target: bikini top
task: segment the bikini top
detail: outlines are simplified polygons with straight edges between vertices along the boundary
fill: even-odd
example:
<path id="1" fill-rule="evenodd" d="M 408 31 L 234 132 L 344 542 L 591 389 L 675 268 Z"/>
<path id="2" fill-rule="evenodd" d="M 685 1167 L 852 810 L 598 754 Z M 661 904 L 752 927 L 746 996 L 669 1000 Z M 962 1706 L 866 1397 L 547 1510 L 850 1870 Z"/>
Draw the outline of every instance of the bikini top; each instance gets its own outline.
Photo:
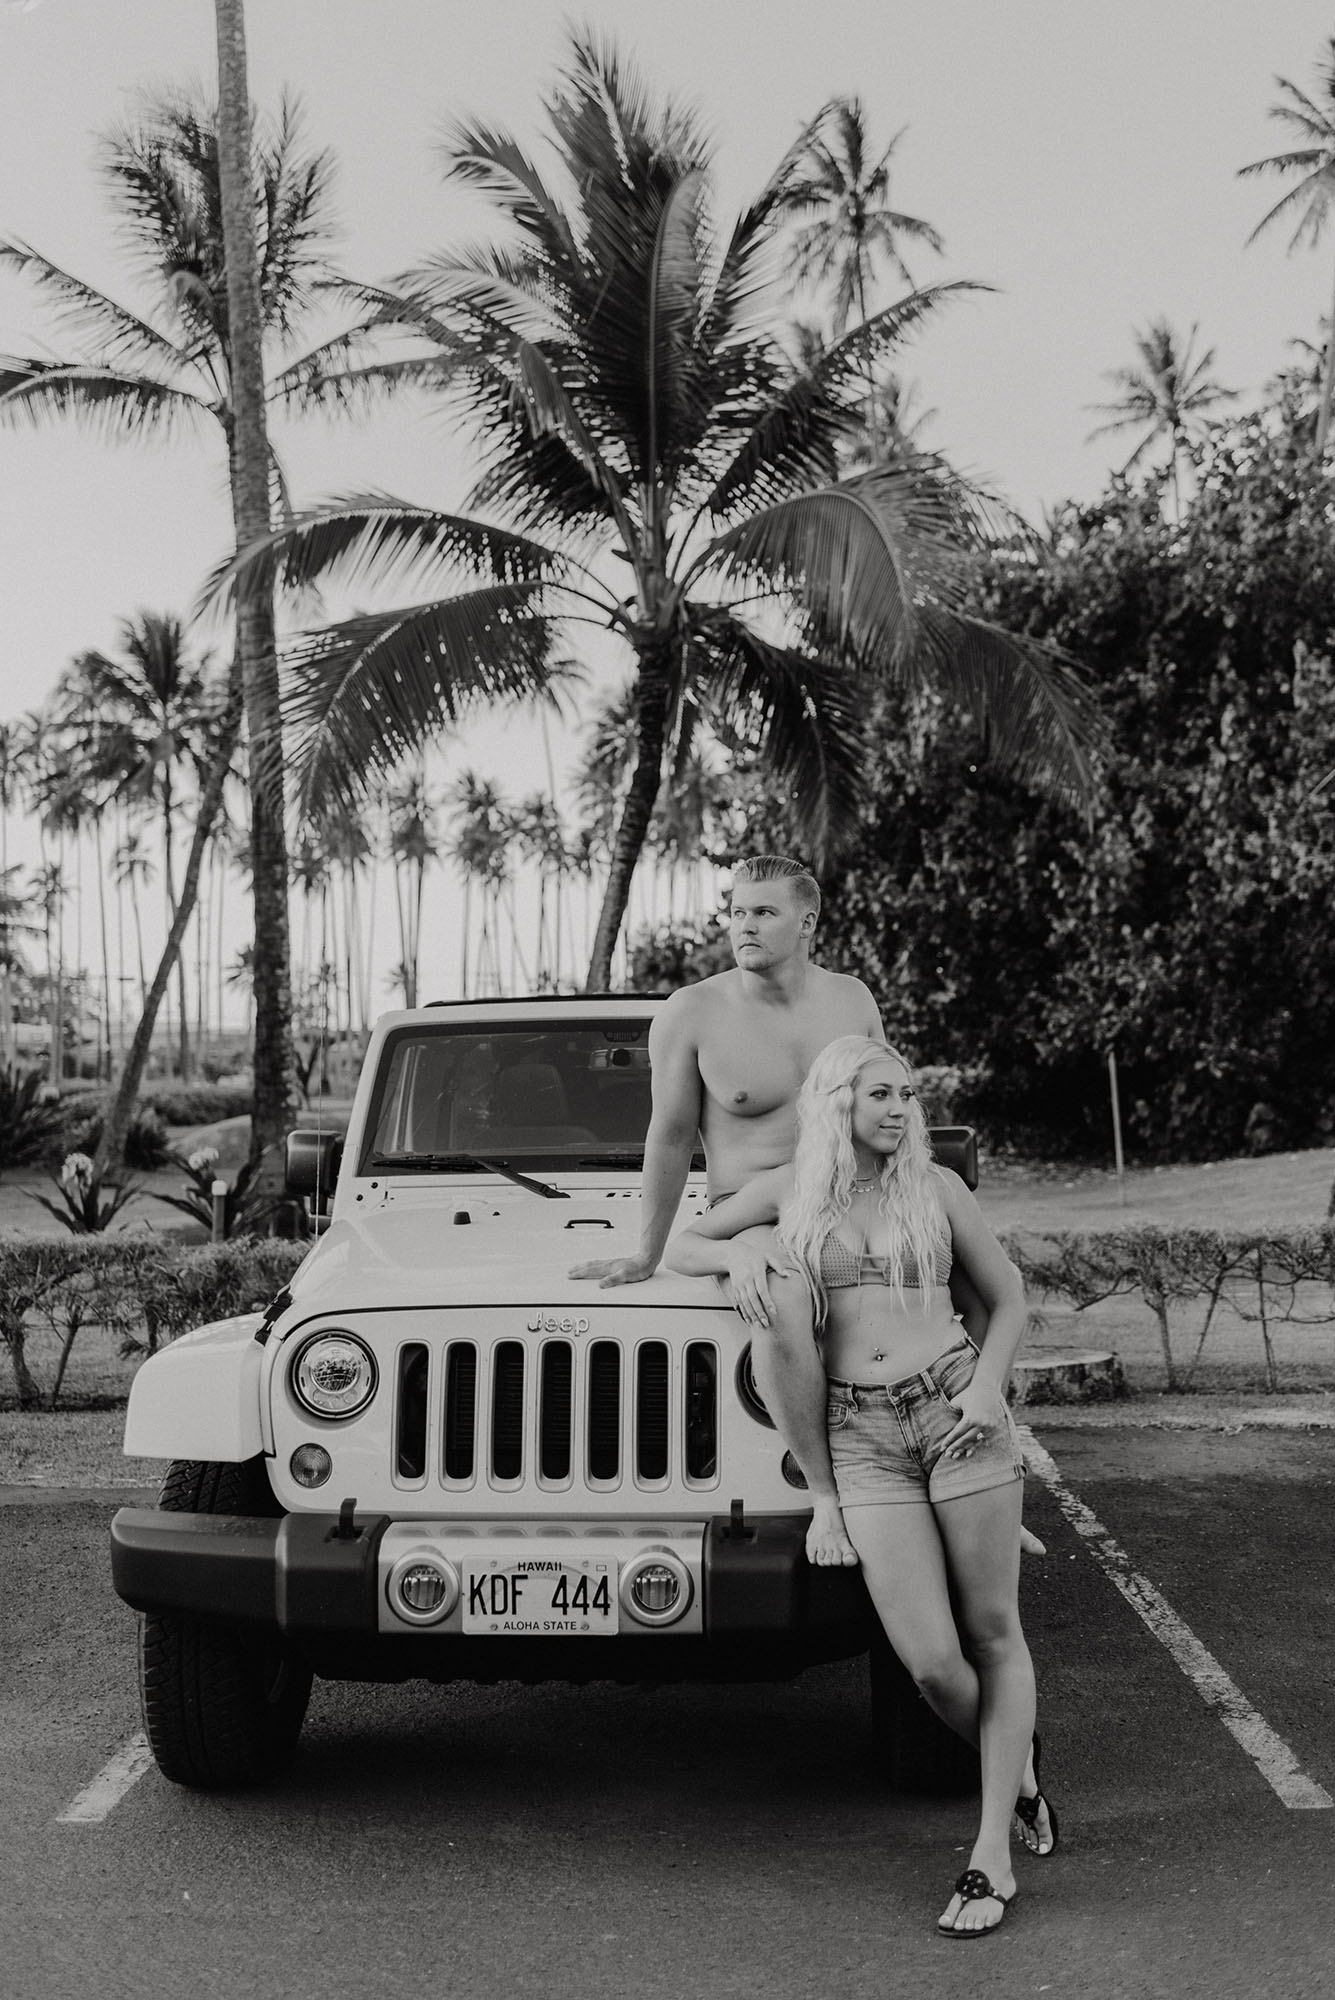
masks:
<path id="1" fill-rule="evenodd" d="M 854 1252 L 836 1234 L 830 1234 L 822 1247 L 820 1262 L 821 1281 L 826 1290 L 854 1287 L 864 1282 L 890 1284 L 889 1259 Z M 934 1256 L 933 1281 L 938 1287 L 948 1285 L 953 1266 L 951 1244 L 948 1235 L 937 1239 Z M 904 1259 L 902 1282 L 905 1289 L 921 1289 L 921 1280 L 915 1258 L 909 1252 Z"/>

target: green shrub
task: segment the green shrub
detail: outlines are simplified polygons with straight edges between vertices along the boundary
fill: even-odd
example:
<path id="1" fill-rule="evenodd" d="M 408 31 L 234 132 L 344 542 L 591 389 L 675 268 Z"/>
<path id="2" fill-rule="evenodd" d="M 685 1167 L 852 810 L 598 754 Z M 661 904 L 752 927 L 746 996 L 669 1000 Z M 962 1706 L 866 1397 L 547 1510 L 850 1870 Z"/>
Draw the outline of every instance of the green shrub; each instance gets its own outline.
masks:
<path id="1" fill-rule="evenodd" d="M 75 1242 L 62 1239 L 0 1236 L 0 1335 L 9 1358 L 18 1405 L 22 1410 L 40 1407 L 43 1398 L 26 1360 L 26 1342 L 32 1313 L 82 1262 Z"/>
<path id="2" fill-rule="evenodd" d="M 1221 1303 L 1261 1329 L 1266 1387 L 1273 1392 L 1281 1386 L 1270 1330 L 1276 1322 L 1335 1317 L 1335 1225 L 1328 1224 L 1284 1232 L 1229 1231 L 1137 1225 L 1118 1230 L 1007 1235 L 1003 1244 L 1031 1292 L 1063 1299 L 1079 1310 L 1119 1294 L 1138 1292 L 1158 1327 L 1168 1389 L 1189 1389 Z M 1191 1345 L 1190 1359 L 1181 1366 L 1180 1346 Z"/>
<path id="3" fill-rule="evenodd" d="M 141 1093 L 141 1102 L 145 1108 L 151 1108 L 167 1126 L 192 1127 L 250 1114 L 252 1106 L 252 1091 L 249 1085 L 237 1083 L 230 1085 L 157 1085 Z"/>
<path id="4" fill-rule="evenodd" d="M 0 1236 L 0 1334 L 9 1358 L 17 1401 L 22 1409 L 55 1408 L 72 1348 L 81 1331 L 95 1323 L 113 1330 L 123 1356 L 146 1355 L 193 1327 L 265 1307 L 288 1280 L 304 1255 L 303 1247 L 278 1240 L 240 1240 L 219 1245 L 186 1246 L 147 1232 L 130 1232 L 66 1238 Z M 43 1324 L 57 1335 L 58 1353 L 52 1379 L 45 1387 L 34 1378 L 26 1356 L 26 1339 Z"/>
<path id="5" fill-rule="evenodd" d="M 64 1121 L 58 1095 L 39 1072 L 6 1065 L 0 1068 L 0 1168 L 19 1166 L 41 1158 L 59 1141 Z"/>

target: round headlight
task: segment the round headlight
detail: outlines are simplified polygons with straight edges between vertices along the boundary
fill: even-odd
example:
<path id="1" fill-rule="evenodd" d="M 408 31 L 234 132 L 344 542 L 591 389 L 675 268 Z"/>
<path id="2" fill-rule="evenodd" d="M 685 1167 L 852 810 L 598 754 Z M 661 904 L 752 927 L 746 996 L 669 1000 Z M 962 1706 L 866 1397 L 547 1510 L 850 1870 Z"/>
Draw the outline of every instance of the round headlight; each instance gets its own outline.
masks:
<path id="1" fill-rule="evenodd" d="M 652 1550 L 640 1554 L 622 1568 L 618 1594 L 624 1609 L 639 1623 L 652 1627 L 675 1623 L 689 1608 L 692 1596 L 692 1584 L 689 1571 L 677 1556 L 668 1550 Z"/>
<path id="2" fill-rule="evenodd" d="M 367 1406 L 375 1394 L 378 1379 L 375 1359 L 366 1344 L 351 1334 L 339 1331 L 317 1334 L 302 1345 L 292 1364 L 291 1384 L 298 1401 L 314 1415 L 335 1420 L 353 1417 Z"/>

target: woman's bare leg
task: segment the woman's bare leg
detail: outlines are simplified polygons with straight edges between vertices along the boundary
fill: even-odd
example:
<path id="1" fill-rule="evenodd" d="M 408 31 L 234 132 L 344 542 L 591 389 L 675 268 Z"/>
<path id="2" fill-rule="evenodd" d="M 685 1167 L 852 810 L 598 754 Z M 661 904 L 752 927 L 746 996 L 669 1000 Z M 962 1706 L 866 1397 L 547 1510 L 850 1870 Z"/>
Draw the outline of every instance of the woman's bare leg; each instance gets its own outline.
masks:
<path id="1" fill-rule="evenodd" d="M 1031 1752 L 1035 1707 L 1034 1670 L 1020 1622 L 1018 1604 L 1019 1536 L 1022 1483 L 938 1503 L 935 1510 L 953 1583 L 961 1636 L 976 1670 L 979 1694 L 978 1727 L 982 1774 L 982 1806 L 978 1833 L 968 1865 L 985 1873 L 1004 1897 L 1012 1891 L 1010 1840 L 1015 1798 L 1027 1779 L 1032 1784 Z M 989 1929 L 1001 1912 L 989 1898 L 962 1905 L 953 1897 L 941 1921 L 954 1930 Z"/>
<path id="2" fill-rule="evenodd" d="M 1014 1891 L 1009 1852 L 1011 1814 L 1017 1792 L 1033 1779 L 1029 1756 L 1033 1724 L 1033 1679 L 1016 1608 L 1020 1482 L 1016 1486 L 944 1503 L 937 1509 L 906 1503 L 846 1506 L 845 1523 L 861 1560 L 869 1592 L 892 1645 L 930 1705 L 958 1733 L 981 1748 L 983 1773 L 983 1812 L 969 1866 L 983 1870 L 1004 1898 Z M 1001 1917 L 1000 1904 L 985 1898 L 960 1907 L 953 1897 L 941 1921 L 961 1930 L 990 1929 Z M 955 1585 L 971 1658 L 966 1657 L 950 1596 L 947 1563 Z"/>

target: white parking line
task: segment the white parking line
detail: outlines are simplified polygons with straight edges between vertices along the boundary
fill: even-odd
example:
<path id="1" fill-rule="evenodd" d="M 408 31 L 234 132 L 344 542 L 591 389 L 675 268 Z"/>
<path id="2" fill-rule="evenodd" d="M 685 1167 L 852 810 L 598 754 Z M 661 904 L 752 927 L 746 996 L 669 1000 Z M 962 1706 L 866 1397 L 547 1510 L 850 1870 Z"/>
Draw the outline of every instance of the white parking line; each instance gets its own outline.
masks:
<path id="1" fill-rule="evenodd" d="M 1207 1706 L 1212 1707 L 1282 1802 L 1289 1808 L 1301 1810 L 1331 1809 L 1335 1799 L 1300 1769 L 1295 1754 L 1248 1701 L 1219 1662 L 1193 1634 L 1159 1592 L 1147 1579 L 1134 1570 L 1128 1557 L 1089 1508 L 1065 1484 L 1054 1461 L 1025 1425 L 1017 1425 L 1027 1464 L 1052 1493 L 1065 1517 L 1086 1543 L 1098 1564 L 1182 1670 Z"/>
<path id="2" fill-rule="evenodd" d="M 90 1782 L 57 1817 L 57 1824 L 92 1825 L 104 1821 L 138 1780 L 151 1766 L 153 1759 L 146 1737 L 139 1732 L 119 1749 Z"/>

